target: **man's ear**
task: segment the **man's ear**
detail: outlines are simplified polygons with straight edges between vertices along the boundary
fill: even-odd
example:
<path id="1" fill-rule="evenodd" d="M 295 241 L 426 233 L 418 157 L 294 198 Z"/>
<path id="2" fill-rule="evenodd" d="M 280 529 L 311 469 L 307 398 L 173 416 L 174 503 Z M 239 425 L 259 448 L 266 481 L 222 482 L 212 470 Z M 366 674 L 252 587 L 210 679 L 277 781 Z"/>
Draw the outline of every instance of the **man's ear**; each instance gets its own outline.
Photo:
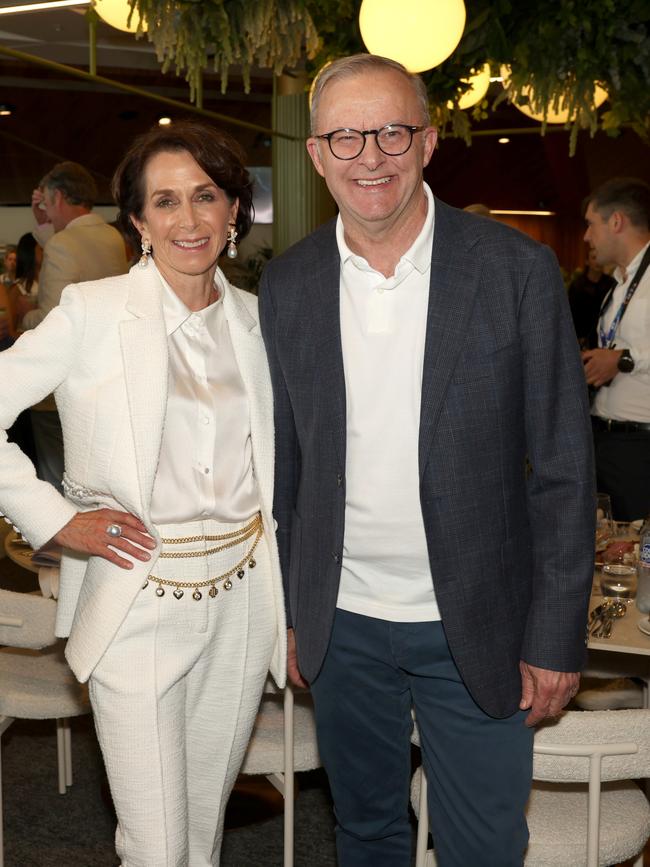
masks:
<path id="1" fill-rule="evenodd" d="M 427 166 L 432 158 L 437 143 L 438 135 L 437 127 L 428 127 L 423 131 L 424 143 L 423 166 Z"/>
<path id="2" fill-rule="evenodd" d="M 313 137 L 307 138 L 306 146 L 311 159 L 317 172 L 324 178 L 325 175 L 320 153 L 320 141 Z"/>
<path id="3" fill-rule="evenodd" d="M 623 211 L 614 210 L 610 217 L 611 223 L 611 227 L 614 232 L 618 234 L 623 231 L 626 226 L 627 222 L 627 216 Z"/>

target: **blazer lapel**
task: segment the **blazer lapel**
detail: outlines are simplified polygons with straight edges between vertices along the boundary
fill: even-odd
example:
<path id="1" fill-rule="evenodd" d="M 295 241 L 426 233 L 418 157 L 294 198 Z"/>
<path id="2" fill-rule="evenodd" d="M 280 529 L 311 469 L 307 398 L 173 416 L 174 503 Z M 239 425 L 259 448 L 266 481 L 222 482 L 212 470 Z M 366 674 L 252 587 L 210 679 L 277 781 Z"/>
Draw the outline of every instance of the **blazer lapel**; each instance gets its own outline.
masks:
<path id="1" fill-rule="evenodd" d="M 479 281 L 480 263 L 468 252 L 475 241 L 465 235 L 462 226 L 455 225 L 454 211 L 436 198 L 434 234 L 421 400 L 419 450 L 419 466 L 421 479 L 428 459 L 447 386 L 457 361 L 464 339 L 468 322 L 475 302 Z"/>
<path id="2" fill-rule="evenodd" d="M 149 515 L 154 478 L 159 456 L 168 394 L 168 357 L 166 333 L 162 309 L 161 284 L 157 269 L 150 263 L 147 268 L 138 270 L 137 264 L 131 269 L 132 287 L 126 309 L 137 318 L 123 321 L 120 325 L 120 336 L 140 492 L 145 518 Z"/>
<path id="3" fill-rule="evenodd" d="M 324 422 L 331 426 L 336 451 L 341 467 L 345 467 L 346 439 L 346 390 L 343 359 L 340 318 L 340 257 L 335 232 L 336 221 L 331 221 L 315 240 L 319 248 L 316 266 L 309 276 L 311 295 L 319 300 L 315 307 L 313 340 L 319 345 L 319 358 L 324 360 L 320 374 L 323 386 L 318 390 L 321 396 Z"/>

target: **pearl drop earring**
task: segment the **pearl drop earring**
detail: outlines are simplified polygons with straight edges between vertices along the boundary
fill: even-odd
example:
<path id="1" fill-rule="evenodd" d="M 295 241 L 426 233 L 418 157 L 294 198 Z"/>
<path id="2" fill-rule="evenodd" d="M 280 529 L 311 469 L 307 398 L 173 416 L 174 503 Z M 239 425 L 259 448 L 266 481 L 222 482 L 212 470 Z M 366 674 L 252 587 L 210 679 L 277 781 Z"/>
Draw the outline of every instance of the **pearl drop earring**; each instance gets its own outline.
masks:
<path id="1" fill-rule="evenodd" d="M 228 242 L 227 253 L 227 257 L 230 259 L 236 259 L 238 255 L 238 250 L 236 244 L 236 239 L 238 234 L 234 224 L 229 227 L 227 238 Z"/>
<path id="2" fill-rule="evenodd" d="M 149 260 L 149 256 L 151 252 L 151 243 L 149 239 L 143 237 L 141 241 L 141 247 L 142 253 L 141 257 L 139 261 L 139 266 L 143 268 L 147 266 Z"/>

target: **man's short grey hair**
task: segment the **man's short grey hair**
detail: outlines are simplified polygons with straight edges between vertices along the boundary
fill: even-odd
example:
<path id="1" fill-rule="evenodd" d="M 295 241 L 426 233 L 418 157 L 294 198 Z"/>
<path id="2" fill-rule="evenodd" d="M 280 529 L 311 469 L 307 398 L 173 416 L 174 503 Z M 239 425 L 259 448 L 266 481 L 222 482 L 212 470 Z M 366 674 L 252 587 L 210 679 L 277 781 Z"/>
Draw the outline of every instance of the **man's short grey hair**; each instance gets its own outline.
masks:
<path id="1" fill-rule="evenodd" d="M 408 80 L 412 87 L 419 104 L 421 116 L 420 121 L 422 125 L 428 126 L 430 122 L 429 102 L 426 87 L 422 79 L 419 75 L 411 73 L 401 64 L 388 58 L 364 53 L 360 53 L 352 56 L 340 58 L 323 67 L 316 77 L 312 86 L 311 99 L 311 129 L 312 135 L 317 133 L 317 116 L 320 100 L 324 89 L 333 81 L 356 76 L 368 72 L 392 71 L 398 73 Z"/>
<path id="2" fill-rule="evenodd" d="M 57 164 L 43 177 L 39 185 L 43 189 L 60 190 L 67 202 L 72 205 L 81 205 L 91 210 L 97 198 L 97 189 L 94 179 L 86 169 L 78 163 L 70 161 L 66 161 Z"/>

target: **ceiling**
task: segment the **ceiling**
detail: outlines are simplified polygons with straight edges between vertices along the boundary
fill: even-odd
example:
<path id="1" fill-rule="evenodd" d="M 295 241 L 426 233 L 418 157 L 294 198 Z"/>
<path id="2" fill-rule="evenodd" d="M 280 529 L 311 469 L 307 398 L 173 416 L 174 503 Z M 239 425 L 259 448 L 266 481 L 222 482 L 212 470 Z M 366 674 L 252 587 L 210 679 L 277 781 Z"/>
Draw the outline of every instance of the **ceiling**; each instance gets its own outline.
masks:
<path id="1" fill-rule="evenodd" d="M 85 165 L 97 178 L 103 200 L 108 200 L 108 182 L 117 162 L 134 136 L 152 126 L 161 114 L 179 115 L 176 111 L 144 97 L 125 93 L 103 84 L 76 79 L 63 72 L 0 55 L 0 103 L 9 103 L 13 109 L 12 116 L 0 119 L 0 204 L 26 204 L 37 181 L 57 160 L 72 159 Z M 0 15 L 0 46 L 88 71 L 89 55 L 89 34 L 84 9 L 64 8 L 41 12 Z M 99 22 L 97 29 L 97 74 L 189 105 L 189 86 L 172 71 L 163 75 L 152 46 L 143 38 L 139 39 Z M 226 94 L 221 93 L 219 77 L 207 73 L 204 83 L 204 108 L 238 118 L 265 128 L 270 128 L 272 75 L 261 71 L 255 77 L 251 94 L 245 95 L 240 75 L 233 74 Z M 222 127 L 241 141 L 252 165 L 271 165 L 271 136 L 224 122 Z M 15 0 L 0 0 L 0 8 L 15 4 Z"/>
<path id="2" fill-rule="evenodd" d="M 145 98 L 117 91 L 105 85 L 77 80 L 66 74 L 0 56 L 0 102 L 10 103 L 15 109 L 10 118 L 0 118 L 0 204 L 26 204 L 34 185 L 53 163 L 64 158 L 79 161 L 96 174 L 104 200 L 108 202 L 108 179 L 132 138 L 156 122 L 164 107 Z M 649 148 L 629 129 L 614 140 L 599 132 L 593 140 L 587 133 L 580 133 L 575 157 L 569 158 L 568 132 L 551 131 L 543 138 L 538 134 L 509 134 L 509 144 L 498 144 L 496 130 L 531 128 L 534 124 L 505 102 L 476 128 L 491 134 L 476 136 L 470 148 L 460 140 L 448 138 L 441 142 L 427 175 L 438 196 L 459 207 L 480 200 L 495 208 L 551 209 L 561 214 L 579 216 L 581 200 L 595 185 L 616 173 L 648 177 Z M 82 10 L 63 9 L 0 16 L 0 44 L 32 55 L 88 70 L 88 26 Z M 100 23 L 97 29 L 98 74 L 185 102 L 189 101 L 189 90 L 183 79 L 170 72 L 163 76 L 150 43 Z M 245 95 L 240 75 L 233 74 L 226 95 L 221 94 L 218 76 L 207 74 L 204 81 L 204 105 L 207 109 L 270 128 L 272 81 L 270 73 L 261 70 L 253 77 L 251 94 Z M 270 135 L 223 123 L 223 128 L 240 139 L 251 165 L 271 165 Z M 15 4 L 16 0 L 0 0 L 0 8 Z M 488 98 L 493 99 L 501 85 L 494 84 Z"/>

